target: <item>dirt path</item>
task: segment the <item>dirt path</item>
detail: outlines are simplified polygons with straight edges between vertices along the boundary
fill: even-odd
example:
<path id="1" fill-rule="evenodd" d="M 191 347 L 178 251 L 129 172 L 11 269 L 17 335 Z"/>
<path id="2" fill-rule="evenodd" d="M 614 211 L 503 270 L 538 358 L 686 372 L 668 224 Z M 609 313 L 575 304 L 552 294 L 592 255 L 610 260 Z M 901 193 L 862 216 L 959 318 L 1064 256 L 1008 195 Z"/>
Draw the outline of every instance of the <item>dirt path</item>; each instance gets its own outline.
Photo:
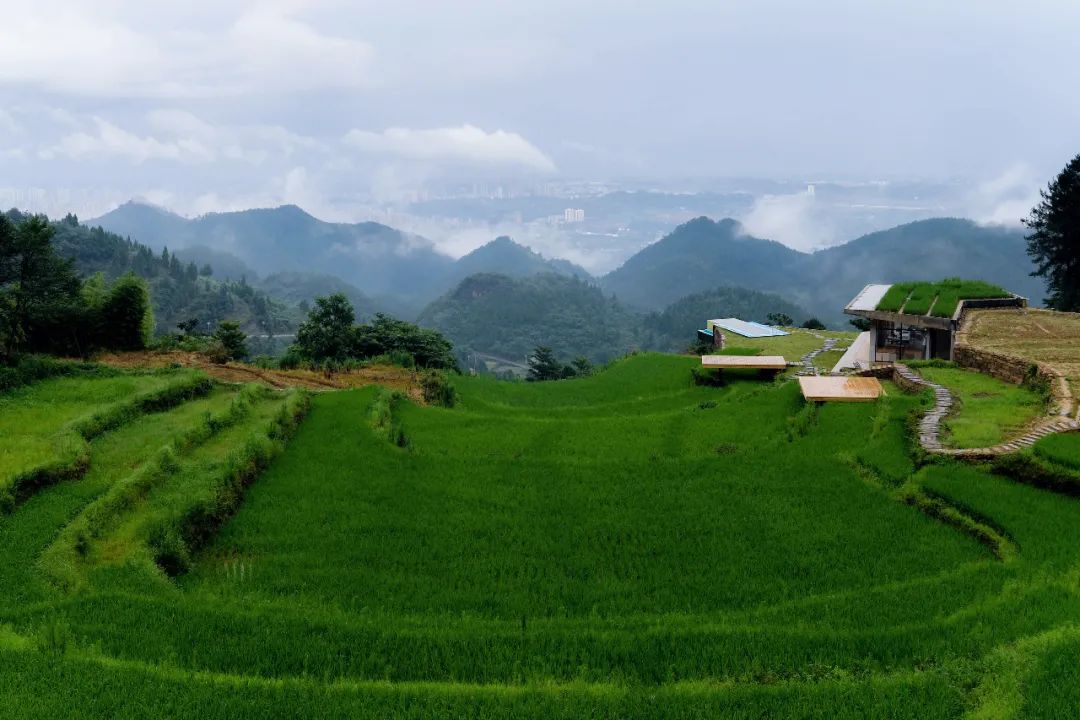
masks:
<path id="1" fill-rule="evenodd" d="M 380 385 L 404 392 L 417 402 L 422 402 L 422 395 L 416 373 L 398 366 L 378 365 L 346 372 L 324 373 L 307 370 L 270 370 L 240 363 L 215 364 L 199 353 L 181 351 L 164 352 L 133 352 L 105 354 L 97 359 L 100 363 L 121 368 L 158 368 L 182 366 L 201 370 L 211 377 L 226 382 L 260 382 L 278 389 L 298 387 L 314 391 L 323 391 L 347 389 L 372 385 Z"/>

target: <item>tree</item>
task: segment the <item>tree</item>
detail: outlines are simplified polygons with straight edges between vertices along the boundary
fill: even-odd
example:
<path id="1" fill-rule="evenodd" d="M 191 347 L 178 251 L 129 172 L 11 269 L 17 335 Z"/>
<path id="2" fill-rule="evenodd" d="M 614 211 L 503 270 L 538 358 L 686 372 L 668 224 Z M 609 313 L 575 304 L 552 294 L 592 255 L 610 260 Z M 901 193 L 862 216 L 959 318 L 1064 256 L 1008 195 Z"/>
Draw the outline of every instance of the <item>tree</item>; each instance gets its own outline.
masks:
<path id="1" fill-rule="evenodd" d="M 309 312 L 308 319 L 299 326 L 293 348 L 300 357 L 316 362 L 332 361 L 341 362 L 354 354 L 355 336 L 353 328 L 355 317 L 354 309 L 344 294 L 338 293 L 327 297 L 316 298 L 314 308 Z"/>
<path id="2" fill-rule="evenodd" d="M 378 312 L 370 323 L 357 326 L 355 333 L 356 342 L 355 351 L 359 357 L 371 357 L 397 352 L 407 353 L 412 356 L 417 366 L 429 368 L 457 369 L 457 361 L 453 354 L 453 345 L 440 333 L 434 330 L 422 328 L 412 323 L 398 320 Z"/>
<path id="3" fill-rule="evenodd" d="M 9 357 L 25 346 L 33 322 L 56 325 L 58 316 L 65 315 L 78 306 L 80 283 L 71 263 L 60 258 L 56 253 L 51 242 L 54 231 L 46 219 L 40 216 L 29 217 L 16 226 L 7 218 L 0 215 L 0 332 L 2 353 Z"/>
<path id="4" fill-rule="evenodd" d="M 576 376 L 583 377 L 592 375 L 594 371 L 594 367 L 588 358 L 582 355 L 574 359 L 571 364 L 572 367 Z"/>
<path id="5" fill-rule="evenodd" d="M 121 350 L 139 350 L 145 348 L 153 334 L 154 323 L 149 291 L 146 281 L 130 272 L 117 280 L 110 289 L 101 309 L 102 335 L 102 343 L 104 347 Z"/>
<path id="6" fill-rule="evenodd" d="M 794 325 L 794 320 L 787 314 L 780 312 L 775 312 L 767 314 L 767 320 L 769 324 L 776 326 L 782 326 L 789 327 Z"/>
<path id="7" fill-rule="evenodd" d="M 804 322 L 801 327 L 805 329 L 816 330 L 825 330 L 826 328 L 824 324 L 814 316 Z"/>
<path id="8" fill-rule="evenodd" d="M 186 337 L 197 335 L 199 320 L 197 317 L 192 317 L 177 323 L 176 326 L 182 335 Z"/>
<path id="9" fill-rule="evenodd" d="M 1028 245 L 1027 252 L 1036 266 L 1033 276 L 1046 278 L 1048 294 L 1045 302 L 1048 307 L 1063 311 L 1080 311 L 1080 154 L 1070 161 L 1056 178 L 1050 182 L 1046 190 L 1040 191 L 1041 200 L 1023 222 L 1032 231 L 1026 237 Z"/>
<path id="10" fill-rule="evenodd" d="M 239 323 L 235 321 L 221 321 L 213 335 L 216 347 L 215 352 L 223 361 L 234 360 L 245 360 L 249 354 L 246 342 L 247 336 L 241 329 Z"/>
<path id="11" fill-rule="evenodd" d="M 850 324 L 861 332 L 865 332 L 871 330 L 872 324 L 870 320 L 858 317 L 849 320 Z"/>
<path id="12" fill-rule="evenodd" d="M 544 346 L 537 346 L 528 360 L 529 368 L 527 381 L 543 381 L 560 379 L 563 375 L 564 367 L 557 359 L 551 348 Z"/>

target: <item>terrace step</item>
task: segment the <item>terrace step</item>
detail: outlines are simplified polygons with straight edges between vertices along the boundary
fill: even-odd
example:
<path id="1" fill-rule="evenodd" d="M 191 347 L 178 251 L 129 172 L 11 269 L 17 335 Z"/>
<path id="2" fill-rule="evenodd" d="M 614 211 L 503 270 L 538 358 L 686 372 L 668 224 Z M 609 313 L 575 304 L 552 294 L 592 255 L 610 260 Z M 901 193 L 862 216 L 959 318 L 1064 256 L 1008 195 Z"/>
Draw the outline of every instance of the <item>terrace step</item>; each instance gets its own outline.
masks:
<path id="1" fill-rule="evenodd" d="M 1080 430 L 1080 422 L 1070 419 L 1063 420 L 1046 418 L 1041 425 L 1027 431 L 1024 435 L 994 446 L 983 448 L 956 449 L 943 447 L 940 435 L 940 421 L 947 416 L 954 404 L 954 400 L 950 391 L 941 385 L 926 380 L 908 366 L 898 363 L 894 367 L 894 373 L 912 384 L 932 389 L 934 397 L 934 406 L 925 413 L 919 424 L 919 443 L 927 453 L 974 459 L 986 459 L 1013 452 L 1033 445 L 1041 439 L 1053 434 Z"/>

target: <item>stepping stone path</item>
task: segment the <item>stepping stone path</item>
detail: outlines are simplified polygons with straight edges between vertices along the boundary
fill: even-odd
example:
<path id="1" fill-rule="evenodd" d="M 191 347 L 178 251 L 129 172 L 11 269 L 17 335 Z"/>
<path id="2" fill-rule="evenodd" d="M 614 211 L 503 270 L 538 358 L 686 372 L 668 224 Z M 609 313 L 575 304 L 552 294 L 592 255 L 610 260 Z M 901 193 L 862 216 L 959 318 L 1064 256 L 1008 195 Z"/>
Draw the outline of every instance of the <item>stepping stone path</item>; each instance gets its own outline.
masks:
<path id="1" fill-rule="evenodd" d="M 954 399 L 948 389 L 939 384 L 927 381 L 906 365 L 898 363 L 894 365 L 894 372 L 910 384 L 918 386 L 932 388 L 934 395 L 934 407 L 924 415 L 919 424 L 919 442 L 923 449 L 929 453 L 977 460 L 989 459 L 1034 445 L 1038 440 L 1050 434 L 1080 430 L 1080 422 L 1058 416 L 1044 418 L 1022 436 L 1008 442 L 985 448 L 957 449 L 942 447 L 940 425 L 943 418 L 948 415 L 954 404 Z"/>
<path id="2" fill-rule="evenodd" d="M 805 354 L 797 364 L 803 368 L 795 372 L 796 376 L 817 376 L 819 373 L 813 361 L 820 353 L 829 351 L 835 348 L 838 340 L 834 338 L 829 338 L 813 333 L 814 336 L 824 341 L 822 346 Z"/>

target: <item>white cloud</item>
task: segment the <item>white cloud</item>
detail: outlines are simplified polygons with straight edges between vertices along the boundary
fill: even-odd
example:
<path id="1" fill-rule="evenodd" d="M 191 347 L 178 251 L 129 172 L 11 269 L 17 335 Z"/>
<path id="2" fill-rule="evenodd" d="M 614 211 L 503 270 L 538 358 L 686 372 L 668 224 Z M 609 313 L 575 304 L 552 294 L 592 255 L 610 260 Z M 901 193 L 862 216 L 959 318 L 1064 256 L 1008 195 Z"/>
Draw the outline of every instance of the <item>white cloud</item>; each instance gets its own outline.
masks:
<path id="1" fill-rule="evenodd" d="M 822 213 L 817 210 L 815 198 L 807 193 L 797 193 L 784 195 L 764 195 L 758 198 L 751 209 L 741 220 L 742 226 L 747 233 L 757 237 L 777 241 L 794 249 L 806 252 L 815 250 L 836 243 L 835 232 Z"/>
<path id="2" fill-rule="evenodd" d="M 0 26 L 0 84 L 21 84 L 60 93 L 106 97 L 219 97 L 239 93 L 286 93 L 300 90 L 358 88 L 371 85 L 374 51 L 369 43 L 324 33 L 297 17 L 299 9 L 278 3 L 234 10 L 228 17 L 195 29 L 182 22 L 177 28 L 136 27 L 131 21 L 138 14 L 118 3 L 84 3 L 71 0 L 43 0 L 33 3 L 15 3 L 4 11 L 4 22 Z"/>
<path id="3" fill-rule="evenodd" d="M 430 129 L 389 128 L 380 133 L 356 129 L 349 131 L 344 138 L 346 143 L 362 152 L 436 164 L 516 168 L 548 173 L 556 170 L 553 160 L 519 134 L 498 129 L 490 133 L 471 125 Z"/>
<path id="4" fill-rule="evenodd" d="M 151 136 L 139 136 L 99 117 L 93 117 L 94 130 L 90 132 L 80 131 L 66 135 L 56 144 L 40 151 L 39 156 L 46 160 L 61 156 L 76 160 L 87 158 L 116 157 L 125 158 L 135 163 L 141 163 L 150 160 L 170 160 L 192 163 L 211 162 L 217 157 L 214 152 L 196 139 L 187 138 L 163 141 Z"/>
<path id="5" fill-rule="evenodd" d="M 188 164 L 203 164 L 226 161 L 260 165 L 274 159 L 287 159 L 301 151 L 307 154 L 326 151 L 326 146 L 319 141 L 276 125 L 214 125 L 189 112 L 172 109 L 152 110 L 145 115 L 145 126 L 151 132 L 141 133 L 98 116 L 87 117 L 64 113 L 58 118 L 53 111 L 40 110 L 22 113 L 29 119 L 43 124 L 49 122 L 62 128 L 60 137 L 38 150 L 38 156 L 43 159 L 65 158 L 75 160 L 118 158 L 137 164 L 152 160 L 165 160 Z"/>
<path id="6" fill-rule="evenodd" d="M 1039 199 L 1040 182 L 1034 170 L 1026 163 L 1016 163 L 993 178 L 979 184 L 968 198 L 968 214 L 978 222 L 1018 226 L 1022 218 L 1026 217 Z"/>

